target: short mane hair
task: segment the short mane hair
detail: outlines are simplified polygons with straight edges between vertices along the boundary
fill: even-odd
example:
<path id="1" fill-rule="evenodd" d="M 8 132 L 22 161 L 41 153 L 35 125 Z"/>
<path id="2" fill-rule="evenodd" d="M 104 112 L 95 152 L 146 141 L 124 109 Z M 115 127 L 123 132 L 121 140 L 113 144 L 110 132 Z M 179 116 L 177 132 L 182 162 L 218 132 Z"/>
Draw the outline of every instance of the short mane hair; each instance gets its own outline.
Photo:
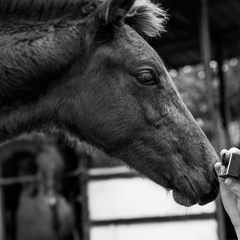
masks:
<path id="1" fill-rule="evenodd" d="M 159 4 L 155 4 L 153 3 L 149 0 L 136 0 L 133 6 L 128 13 L 125 18 L 125 22 L 133 28 L 141 35 L 142 35 L 146 37 L 156 37 L 160 35 L 161 33 L 165 31 L 164 26 L 168 17 L 167 13 L 161 8 Z"/>
<path id="2" fill-rule="evenodd" d="M 74 19 L 80 19 L 87 16 L 94 11 L 97 7 L 96 0 L 0 0 L 0 19 L 6 18 L 8 19 L 12 17 L 17 17 L 21 19 L 28 19 L 26 20 L 34 19 L 41 20 L 41 21 L 53 19 L 66 17 Z"/>
<path id="3" fill-rule="evenodd" d="M 12 17 L 18 16 L 19 19 L 36 19 L 42 21 L 46 21 L 52 19 L 69 18 L 73 20 L 82 19 L 87 16 L 94 13 L 97 8 L 101 2 L 106 0 L 0 0 L 0 19 L 4 19 L 4 18 L 8 20 Z M 164 30 L 164 23 L 166 22 L 167 16 L 166 12 L 157 4 L 152 3 L 150 0 L 136 0 L 133 6 L 130 10 L 125 17 L 125 23 L 129 25 L 137 31 L 140 35 L 148 37 L 155 37 L 161 34 Z"/>

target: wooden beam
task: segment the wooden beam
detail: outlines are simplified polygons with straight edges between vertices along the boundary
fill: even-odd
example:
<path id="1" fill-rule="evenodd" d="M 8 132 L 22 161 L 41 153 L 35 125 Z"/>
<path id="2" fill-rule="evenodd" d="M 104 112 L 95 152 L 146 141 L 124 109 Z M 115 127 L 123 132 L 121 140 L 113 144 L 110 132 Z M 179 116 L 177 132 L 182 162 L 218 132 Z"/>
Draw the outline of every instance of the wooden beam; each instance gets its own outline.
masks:
<path id="1" fill-rule="evenodd" d="M 208 4 L 208 0 L 201 0 L 201 8 L 200 29 L 202 57 L 205 70 L 205 76 L 208 100 L 208 109 L 209 119 L 211 126 L 211 131 L 213 138 L 214 142 L 212 142 L 217 152 L 221 151 L 220 150 L 218 134 L 218 119 L 216 111 L 215 112 L 214 95 L 212 81 L 212 75 L 211 70 L 209 64 L 212 58 L 211 57 L 211 45 L 210 36 L 209 23 Z M 217 208 L 218 222 L 219 227 L 218 229 L 219 239 L 222 240 L 226 239 L 226 234 L 224 220 L 222 212 L 223 212 L 222 206 L 219 204 L 217 204 Z"/>
<path id="2" fill-rule="evenodd" d="M 216 150 L 220 152 L 217 134 L 218 133 L 217 129 L 217 125 L 218 121 L 215 109 L 214 96 L 214 91 L 212 83 L 212 75 L 211 70 L 209 64 L 212 58 L 211 55 L 211 46 L 210 35 L 209 24 L 208 5 L 208 1 L 206 0 L 201 0 L 201 7 L 200 28 L 200 41 L 201 45 L 202 59 L 204 67 L 205 75 L 207 99 L 208 109 L 208 113 L 210 125 L 210 130 L 212 138 L 212 143 Z"/>
<path id="3" fill-rule="evenodd" d="M 171 222 L 169 223 L 180 221 L 184 221 L 185 224 L 187 221 L 202 220 L 216 219 L 216 213 L 206 213 L 204 214 L 199 214 L 179 215 L 173 216 L 153 217 L 133 218 L 122 219 L 118 219 L 100 220 L 92 220 L 92 226 L 96 227 L 114 225 L 124 225 L 141 224 L 145 224 L 162 223 Z"/>
<path id="4" fill-rule="evenodd" d="M 229 149 L 230 147 L 230 143 L 229 130 L 228 130 L 230 115 L 229 110 L 229 106 L 227 96 L 227 89 L 225 76 L 222 69 L 223 61 L 222 48 L 221 39 L 219 39 L 217 43 L 216 52 L 216 57 L 218 65 L 218 73 L 220 85 L 220 111 L 222 120 L 222 124 L 224 133 L 224 140 L 225 146 L 221 146 L 221 148 L 224 148 Z"/>
<path id="5" fill-rule="evenodd" d="M 79 158 L 79 165 L 81 169 L 81 174 L 79 177 L 80 182 L 81 186 L 81 205 L 82 223 L 83 239 L 81 240 L 90 240 L 90 232 L 91 226 L 89 214 L 89 204 L 87 187 L 88 177 L 88 164 L 90 160 L 88 155 L 84 155 Z"/>
<path id="6" fill-rule="evenodd" d="M 0 186 L 0 238 L 1 240 L 5 240 L 5 226 L 4 211 L 4 199 L 2 186 Z M 0 170 L 0 176 L 2 176 L 2 167 Z"/>

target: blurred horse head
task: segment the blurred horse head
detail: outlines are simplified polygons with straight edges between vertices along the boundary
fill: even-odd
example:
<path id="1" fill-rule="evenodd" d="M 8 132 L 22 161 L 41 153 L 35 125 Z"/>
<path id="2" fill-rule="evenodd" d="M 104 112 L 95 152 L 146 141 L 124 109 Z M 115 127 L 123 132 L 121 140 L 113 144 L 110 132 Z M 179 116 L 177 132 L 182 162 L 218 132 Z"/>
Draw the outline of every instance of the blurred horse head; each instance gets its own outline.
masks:
<path id="1" fill-rule="evenodd" d="M 2 172 L 2 175 L 6 181 L 12 182 L 12 184 L 8 184 L 3 188 L 4 198 L 4 205 L 6 213 L 5 217 L 6 234 L 7 238 L 20 240 L 33 239 L 72 240 L 78 226 L 75 220 L 78 218 L 75 213 L 77 192 L 76 191 L 79 186 L 77 179 L 66 179 L 66 174 L 75 169 L 78 163 L 77 155 L 72 150 L 59 147 L 45 139 L 44 143 L 37 142 L 32 139 L 32 141 L 20 139 L 4 146 L 0 150 L 1 155 L 0 159 Z"/>

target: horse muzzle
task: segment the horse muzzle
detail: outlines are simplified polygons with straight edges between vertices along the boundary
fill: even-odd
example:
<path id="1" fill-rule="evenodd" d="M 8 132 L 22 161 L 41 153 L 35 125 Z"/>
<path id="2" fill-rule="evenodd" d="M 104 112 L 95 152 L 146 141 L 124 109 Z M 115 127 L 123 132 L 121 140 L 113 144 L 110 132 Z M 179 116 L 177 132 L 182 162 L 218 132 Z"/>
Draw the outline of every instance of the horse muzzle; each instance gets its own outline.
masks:
<path id="1" fill-rule="evenodd" d="M 173 191 L 173 196 L 175 201 L 179 204 L 184 206 L 189 207 L 196 204 L 203 205 L 204 205 L 216 199 L 217 196 L 219 191 L 219 184 L 217 176 L 212 179 L 214 180 L 207 182 L 209 183 L 203 183 L 190 180 L 186 175 L 184 175 L 182 180 L 178 187 L 174 188 Z"/>
<path id="2" fill-rule="evenodd" d="M 219 191 L 219 184 L 218 177 L 215 171 L 214 172 L 214 176 L 215 176 L 213 180 L 212 185 L 210 192 L 206 193 L 203 193 L 199 199 L 199 200 L 198 204 L 200 205 L 204 205 L 214 200 L 215 200 L 218 195 Z"/>

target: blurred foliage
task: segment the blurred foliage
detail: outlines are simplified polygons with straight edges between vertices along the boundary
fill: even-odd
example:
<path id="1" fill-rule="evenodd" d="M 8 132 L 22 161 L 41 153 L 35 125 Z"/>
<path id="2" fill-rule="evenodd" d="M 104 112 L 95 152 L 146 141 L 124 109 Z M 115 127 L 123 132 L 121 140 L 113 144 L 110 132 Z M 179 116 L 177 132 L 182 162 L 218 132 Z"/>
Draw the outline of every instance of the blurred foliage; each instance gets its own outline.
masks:
<path id="1" fill-rule="evenodd" d="M 199 75 L 201 76 L 202 71 L 202 67 L 203 66 L 199 65 L 194 67 L 187 66 L 179 70 L 177 74 L 173 79 L 177 87 L 177 88 L 181 95 L 184 102 L 196 119 L 199 118 L 203 119 L 207 118 L 207 101 L 205 93 L 205 83 L 204 79 L 201 79 L 197 76 Z"/>
<path id="2" fill-rule="evenodd" d="M 208 111 L 207 100 L 208 96 L 205 81 L 205 74 L 203 70 L 203 65 L 200 64 L 196 66 L 187 66 L 177 71 L 173 70 L 169 71 L 172 76 L 173 80 L 177 87 L 181 95 L 183 100 L 196 119 L 200 119 L 207 122 L 208 116 Z M 235 120 L 240 118 L 240 113 L 239 109 L 240 105 L 240 61 L 237 59 L 232 59 L 225 62 L 222 67 L 226 83 L 226 89 L 230 112 L 230 116 L 231 120 Z M 219 84 L 218 73 L 218 67 L 216 62 L 212 61 L 210 64 L 212 70 L 212 74 L 214 93 L 214 98 L 216 109 L 220 108 Z"/>
<path id="3" fill-rule="evenodd" d="M 229 68 L 229 69 L 226 73 L 227 84 L 228 102 L 229 100 L 230 115 L 232 120 L 238 120 L 240 117 L 240 61 L 236 61 L 233 59 L 225 63 Z"/>
<path id="4" fill-rule="evenodd" d="M 170 70 L 170 75 L 171 75 L 176 86 L 181 95 L 184 102 L 200 125 L 210 141 L 214 139 L 213 138 L 211 128 L 211 124 L 208 115 L 208 97 L 205 80 L 205 75 L 203 67 L 204 65 L 200 64 L 195 66 L 186 66 L 178 70 Z M 226 91 L 229 108 L 230 122 L 240 122 L 240 63 L 239 59 L 234 58 L 230 60 L 225 61 L 222 67 L 226 85 Z M 214 104 L 217 111 L 219 118 L 220 116 L 220 107 L 221 109 L 220 100 L 220 84 L 218 72 L 219 72 L 219 68 L 216 61 L 211 61 L 210 65 L 212 72 L 212 81 L 214 93 Z"/>

